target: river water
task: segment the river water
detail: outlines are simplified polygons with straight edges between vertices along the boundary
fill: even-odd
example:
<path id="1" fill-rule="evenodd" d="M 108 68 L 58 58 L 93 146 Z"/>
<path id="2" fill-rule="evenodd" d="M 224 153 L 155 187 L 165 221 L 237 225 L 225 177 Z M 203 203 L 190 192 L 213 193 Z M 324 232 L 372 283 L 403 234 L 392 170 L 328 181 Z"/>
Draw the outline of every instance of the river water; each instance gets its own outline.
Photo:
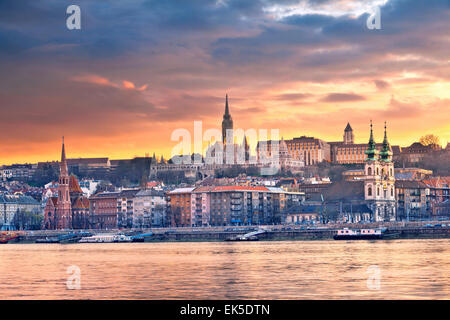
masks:
<path id="1" fill-rule="evenodd" d="M 450 239 L 434 239 L 430 240 L 351 241 L 216 242 L 182 243 L 61 244 L 12 244 L 0 245 L 0 299 L 450 299 Z"/>

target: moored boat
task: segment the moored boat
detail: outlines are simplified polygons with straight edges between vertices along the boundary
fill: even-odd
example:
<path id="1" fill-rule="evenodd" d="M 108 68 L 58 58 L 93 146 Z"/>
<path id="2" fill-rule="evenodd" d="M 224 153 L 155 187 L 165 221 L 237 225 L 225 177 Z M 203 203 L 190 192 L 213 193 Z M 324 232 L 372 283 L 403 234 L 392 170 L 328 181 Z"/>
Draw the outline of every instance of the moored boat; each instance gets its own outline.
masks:
<path id="1" fill-rule="evenodd" d="M 40 238 L 35 240 L 35 243 L 60 243 L 60 240 L 58 238 L 54 237 L 47 237 L 43 238 Z"/>
<path id="2" fill-rule="evenodd" d="M 371 240 L 382 239 L 383 235 L 383 231 L 380 229 L 357 229 L 359 230 L 344 228 L 345 229 L 338 230 L 336 234 L 332 237 L 336 240 Z"/>
<path id="3" fill-rule="evenodd" d="M 84 237 L 78 242 L 83 243 L 111 243 L 126 242 L 130 242 L 132 241 L 131 237 L 123 235 L 109 234 L 105 234 L 107 235 L 95 235 L 87 237 Z"/>
<path id="4" fill-rule="evenodd" d="M 15 239 L 19 237 L 19 233 L 17 232 L 1 232 L 0 235 L 0 244 L 6 244 L 11 240 Z"/>
<path id="5" fill-rule="evenodd" d="M 241 235 L 241 236 L 230 237 L 230 238 L 225 239 L 225 241 L 259 241 L 258 237 L 254 236 L 246 237 Z"/>

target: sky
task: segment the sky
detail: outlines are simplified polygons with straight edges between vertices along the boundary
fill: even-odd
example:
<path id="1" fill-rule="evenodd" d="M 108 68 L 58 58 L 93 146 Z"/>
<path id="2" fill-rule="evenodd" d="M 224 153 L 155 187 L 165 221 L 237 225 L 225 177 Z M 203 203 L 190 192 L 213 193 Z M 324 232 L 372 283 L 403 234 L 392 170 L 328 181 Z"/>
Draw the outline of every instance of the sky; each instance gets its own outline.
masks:
<path id="1" fill-rule="evenodd" d="M 366 143 L 369 136 L 369 122 L 373 119 L 375 140 L 382 142 L 384 121 L 387 121 L 389 141 L 394 145 L 408 146 L 426 134 L 438 135 L 444 147 L 450 139 L 450 0 L 129 0 L 125 1 L 49 0 L 0 0 L 0 164 L 56 160 L 60 157 L 61 137 L 65 136 L 67 157 L 107 157 L 121 159 L 148 154 L 169 157 L 177 142 L 170 139 L 174 130 L 183 128 L 193 132 L 194 121 L 202 121 L 203 129 L 220 128 L 227 93 L 235 129 L 279 129 L 280 135 L 287 139 L 304 135 L 317 137 L 327 141 L 341 141 L 347 122 L 353 127 L 356 143 Z M 67 7 L 73 3 L 81 8 L 81 30 L 70 30 L 66 27 Z M 381 29 L 369 30 L 365 23 L 377 5 L 381 13 Z"/>

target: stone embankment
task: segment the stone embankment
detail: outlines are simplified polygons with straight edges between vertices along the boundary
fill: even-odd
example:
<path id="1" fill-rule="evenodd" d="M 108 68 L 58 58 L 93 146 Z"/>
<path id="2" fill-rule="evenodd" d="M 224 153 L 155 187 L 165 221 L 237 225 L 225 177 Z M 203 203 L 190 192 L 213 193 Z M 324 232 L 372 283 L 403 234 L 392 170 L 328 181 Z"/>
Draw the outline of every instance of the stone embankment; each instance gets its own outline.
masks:
<path id="1" fill-rule="evenodd" d="M 253 230 L 263 229 L 267 232 L 258 235 L 259 240 L 275 241 L 280 240 L 328 240 L 332 239 L 337 230 L 347 227 L 351 229 L 372 228 L 382 227 L 387 229 L 385 233 L 386 238 L 393 239 L 439 238 L 450 238 L 450 222 L 445 221 L 435 222 L 414 222 L 410 223 L 398 222 L 363 224 L 340 224 L 313 226 L 267 226 L 223 227 L 191 228 L 159 228 L 140 230 L 82 230 L 92 234 L 120 233 L 129 234 L 148 233 L 152 231 L 153 235 L 145 238 L 145 242 L 176 241 L 223 241 L 229 238 L 247 233 Z M 38 239 L 59 237 L 79 232 L 81 231 L 25 231 L 17 238 L 9 242 L 11 243 L 33 243 Z"/>

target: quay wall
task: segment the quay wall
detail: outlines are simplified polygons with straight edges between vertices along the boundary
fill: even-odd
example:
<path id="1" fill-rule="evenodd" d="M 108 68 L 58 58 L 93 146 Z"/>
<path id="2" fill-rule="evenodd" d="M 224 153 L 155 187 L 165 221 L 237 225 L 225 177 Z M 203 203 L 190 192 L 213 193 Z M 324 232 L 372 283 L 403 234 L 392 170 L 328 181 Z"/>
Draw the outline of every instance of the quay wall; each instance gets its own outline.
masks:
<path id="1" fill-rule="evenodd" d="M 245 234 L 246 231 L 203 230 L 201 231 L 179 230 L 163 231 L 153 232 L 153 235 L 145 238 L 145 242 L 180 241 L 189 241 L 193 242 L 210 241 L 223 241 L 231 237 Z M 324 228 L 324 229 L 296 230 L 297 229 L 285 230 L 270 230 L 257 236 L 261 240 L 271 241 L 294 240 L 331 240 L 336 232 L 338 228 Z M 385 234 L 389 239 L 409 239 L 432 238 L 450 238 L 450 227 L 434 227 L 412 226 L 405 227 L 399 226 L 394 226 L 388 228 Z M 67 231 L 63 232 L 50 231 L 35 232 L 27 232 L 15 239 L 10 241 L 10 243 L 33 243 L 38 239 L 60 235 L 71 232 Z M 92 230 L 92 234 L 100 233 Z M 108 233 L 114 233 L 111 229 Z"/>

